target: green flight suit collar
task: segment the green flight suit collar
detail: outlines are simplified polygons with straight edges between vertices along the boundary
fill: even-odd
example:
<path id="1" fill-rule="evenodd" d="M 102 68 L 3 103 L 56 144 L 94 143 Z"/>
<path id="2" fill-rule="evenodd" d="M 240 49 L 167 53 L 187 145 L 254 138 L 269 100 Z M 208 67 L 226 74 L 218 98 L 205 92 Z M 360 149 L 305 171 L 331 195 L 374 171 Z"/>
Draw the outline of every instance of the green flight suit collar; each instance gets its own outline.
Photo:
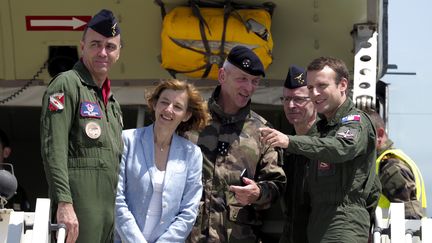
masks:
<path id="1" fill-rule="evenodd" d="M 81 78 L 81 82 L 87 85 L 88 86 L 90 86 L 98 88 L 98 87 L 93 79 L 93 78 L 86 66 L 84 64 L 81 58 L 74 66 L 73 69 L 77 71 Z"/>
<path id="2" fill-rule="evenodd" d="M 93 87 L 96 90 L 100 90 L 102 89 L 98 87 L 91 74 L 87 68 L 84 64 L 81 58 L 78 62 L 76 62 L 73 68 L 78 74 L 80 77 L 81 82 L 86 85 L 89 86 Z M 110 91 L 108 95 L 109 99 L 113 98 L 113 95 L 111 91 Z"/>
<path id="3" fill-rule="evenodd" d="M 322 119 L 322 117 L 318 116 L 317 116 L 313 124 L 309 129 L 306 134 L 303 135 L 310 136 L 314 136 L 318 134 L 318 130 L 317 125 Z M 287 135 L 298 135 L 295 130 L 294 127 L 292 133 L 288 133 Z"/>
<path id="4" fill-rule="evenodd" d="M 394 144 L 392 140 L 388 139 L 387 140 L 380 149 L 377 150 L 377 157 L 378 157 L 384 152 L 392 148 L 393 148 L 393 144 Z"/>
<path id="5" fill-rule="evenodd" d="M 245 120 L 246 118 L 250 113 L 250 106 L 251 102 L 250 99 L 248 103 L 245 107 L 241 108 L 235 115 L 225 113 L 222 108 L 217 102 L 221 89 L 221 85 L 218 85 L 215 89 L 213 93 L 208 102 L 208 105 L 211 113 L 215 116 L 220 119 L 222 125 L 227 124 L 234 123 Z"/>
<path id="6" fill-rule="evenodd" d="M 347 98 L 344 103 L 340 106 L 333 117 L 329 121 L 323 114 L 319 114 L 319 117 L 323 120 L 327 120 L 327 125 L 332 126 L 336 125 L 340 123 L 342 118 L 347 115 L 350 110 L 354 107 L 354 103 L 350 100 L 352 99 Z"/>

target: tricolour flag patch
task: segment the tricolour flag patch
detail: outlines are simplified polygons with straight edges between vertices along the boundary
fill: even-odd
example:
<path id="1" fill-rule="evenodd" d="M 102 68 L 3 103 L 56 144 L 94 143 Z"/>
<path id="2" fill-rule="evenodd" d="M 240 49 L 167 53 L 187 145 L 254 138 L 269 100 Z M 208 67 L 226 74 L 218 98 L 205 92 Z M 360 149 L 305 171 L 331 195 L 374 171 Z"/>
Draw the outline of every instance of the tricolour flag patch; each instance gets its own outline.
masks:
<path id="1" fill-rule="evenodd" d="M 342 123 L 345 123 L 351 121 L 358 121 L 358 123 L 361 119 L 360 115 L 350 115 L 343 117 L 341 120 Z"/>

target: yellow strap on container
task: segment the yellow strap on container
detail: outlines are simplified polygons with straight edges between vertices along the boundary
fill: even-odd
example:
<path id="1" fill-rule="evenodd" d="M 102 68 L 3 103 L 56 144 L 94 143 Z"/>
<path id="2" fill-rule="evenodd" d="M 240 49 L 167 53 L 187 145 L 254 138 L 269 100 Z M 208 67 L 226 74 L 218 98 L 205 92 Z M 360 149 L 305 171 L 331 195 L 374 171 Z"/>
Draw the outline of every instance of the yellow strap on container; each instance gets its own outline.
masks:
<path id="1" fill-rule="evenodd" d="M 205 33 L 212 52 L 211 57 L 206 54 L 200 30 L 200 24 L 199 20 L 193 13 L 191 7 L 176 7 L 167 14 L 163 19 L 161 36 L 161 66 L 166 69 L 181 73 L 191 77 L 201 78 L 204 72 L 204 68 L 209 62 L 213 64 L 207 78 L 217 80 L 218 76 L 218 61 L 224 62 L 218 59 L 223 31 L 224 17 L 224 8 L 200 8 L 200 12 L 206 23 Z M 253 50 L 259 57 L 265 69 L 272 63 L 272 57 L 273 41 L 270 33 L 271 21 L 271 15 L 266 9 L 240 9 L 231 14 L 227 21 L 224 51 L 226 56 L 233 47 L 237 45 L 243 45 Z M 262 31 L 268 31 L 263 34 Z M 249 30 L 246 25 L 250 26 Z"/>

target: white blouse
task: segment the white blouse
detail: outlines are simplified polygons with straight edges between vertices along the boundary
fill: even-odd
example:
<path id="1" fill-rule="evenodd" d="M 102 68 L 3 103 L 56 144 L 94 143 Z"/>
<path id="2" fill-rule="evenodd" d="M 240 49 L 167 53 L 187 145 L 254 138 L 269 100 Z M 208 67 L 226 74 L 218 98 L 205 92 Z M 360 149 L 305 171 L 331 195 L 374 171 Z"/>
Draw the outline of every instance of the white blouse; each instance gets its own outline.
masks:
<path id="1" fill-rule="evenodd" d="M 165 171 L 161 171 L 156 167 L 156 172 L 154 176 L 154 184 L 153 193 L 149 205 L 147 212 L 146 219 L 144 227 L 144 232 L 143 232 L 145 239 L 149 239 L 155 227 L 159 223 L 162 211 L 162 197 L 163 187 L 164 183 Z"/>

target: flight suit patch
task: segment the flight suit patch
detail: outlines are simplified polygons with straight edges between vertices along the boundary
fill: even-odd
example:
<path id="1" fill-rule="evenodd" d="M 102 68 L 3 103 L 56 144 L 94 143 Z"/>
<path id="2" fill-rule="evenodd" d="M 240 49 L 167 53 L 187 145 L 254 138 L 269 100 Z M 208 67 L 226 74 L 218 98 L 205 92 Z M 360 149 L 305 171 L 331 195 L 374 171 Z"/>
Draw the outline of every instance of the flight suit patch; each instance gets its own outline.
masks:
<path id="1" fill-rule="evenodd" d="M 351 121 L 355 121 L 360 122 L 361 120 L 361 116 L 359 115 L 350 115 L 346 116 L 342 118 L 341 119 L 341 123 L 346 123 Z"/>
<path id="2" fill-rule="evenodd" d="M 60 111 L 64 109 L 64 93 L 56 93 L 51 95 L 50 94 L 49 100 L 49 104 L 48 109 L 51 111 Z"/>
<path id="3" fill-rule="evenodd" d="M 335 174 L 335 165 L 331 163 L 323 162 L 318 161 L 317 167 L 318 175 L 319 176 L 331 176 Z"/>
<path id="4" fill-rule="evenodd" d="M 101 133 L 101 129 L 100 125 L 95 122 L 88 122 L 85 127 L 85 131 L 87 136 L 92 139 L 96 139 L 100 137 Z"/>
<path id="5" fill-rule="evenodd" d="M 80 109 L 80 113 L 81 117 L 98 118 L 102 118 L 100 106 L 95 102 L 88 102 L 84 101 L 86 102 L 81 102 Z"/>
<path id="6" fill-rule="evenodd" d="M 336 134 L 337 139 L 338 138 L 341 138 L 347 140 L 351 140 L 355 139 L 358 133 L 357 129 L 345 127 L 341 127 Z"/>

